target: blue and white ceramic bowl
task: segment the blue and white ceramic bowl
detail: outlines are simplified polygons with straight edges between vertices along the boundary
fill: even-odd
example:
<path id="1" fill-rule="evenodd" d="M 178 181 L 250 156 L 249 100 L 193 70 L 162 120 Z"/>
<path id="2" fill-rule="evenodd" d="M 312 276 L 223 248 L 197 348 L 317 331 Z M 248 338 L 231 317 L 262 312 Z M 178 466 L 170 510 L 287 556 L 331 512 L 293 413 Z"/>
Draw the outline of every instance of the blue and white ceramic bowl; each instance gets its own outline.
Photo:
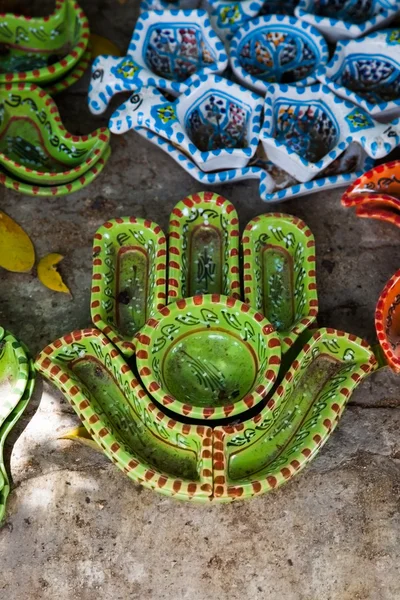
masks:
<path id="1" fill-rule="evenodd" d="M 339 42 L 331 60 L 326 66 L 319 69 L 317 75 L 320 82 L 324 84 L 341 97 L 349 100 L 363 109 L 377 120 L 383 122 L 387 122 L 400 116 L 400 29 L 389 29 L 375 33 L 357 40 L 350 40 Z"/>
<path id="2" fill-rule="evenodd" d="M 354 142 L 360 144 L 371 158 L 377 159 L 387 156 L 400 142 L 400 132 L 398 123 L 389 126 L 376 122 L 365 111 L 351 103 L 341 99 L 330 91 L 328 87 L 318 84 L 306 87 L 298 87 L 281 84 L 271 84 L 265 99 L 264 122 L 261 134 L 261 142 L 268 157 L 274 164 L 278 165 L 301 182 L 307 182 L 316 177 L 331 164 Z"/>
<path id="3" fill-rule="evenodd" d="M 325 36 L 328 41 L 333 43 L 339 40 L 358 38 L 375 29 L 387 26 L 400 12 L 400 4 L 398 0 L 300 0 L 298 5 L 295 9 L 295 15 L 313 25 Z"/>
<path id="4" fill-rule="evenodd" d="M 227 169 L 211 172 L 204 172 L 183 152 L 166 140 L 147 129 L 136 128 L 138 134 L 163 150 L 193 178 L 202 184 L 213 186 L 254 179 L 259 181 L 259 192 L 262 202 L 277 203 L 299 196 L 309 195 L 324 190 L 347 186 L 367 170 L 373 167 L 373 162 L 358 144 L 351 144 L 347 150 L 316 179 L 303 183 L 299 183 L 287 173 L 266 159 L 260 161 L 260 167 L 255 161 L 255 166 L 248 166 L 237 169 Z"/>
<path id="5" fill-rule="evenodd" d="M 230 43 L 230 63 L 233 73 L 242 84 L 264 95 L 271 83 L 285 83 L 293 85 L 308 85 L 316 82 L 316 69 L 328 61 L 328 47 L 322 35 L 311 25 L 294 17 L 282 15 L 271 15 L 257 18 L 249 21 L 236 31 Z"/>
<path id="6" fill-rule="evenodd" d="M 206 74 L 211 73 L 219 73 L 225 70 L 228 60 L 223 44 L 211 27 L 207 12 L 203 10 L 157 10 L 142 13 L 137 21 L 126 57 L 98 56 L 92 66 L 92 76 L 89 88 L 89 108 L 93 114 L 102 114 L 115 94 L 126 91 L 133 91 L 147 85 L 158 87 L 177 96 L 188 89 L 187 80 L 195 73 L 201 71 Z"/>
<path id="7" fill-rule="evenodd" d="M 220 38 L 225 41 L 229 41 L 237 29 L 242 26 L 245 22 L 258 16 L 273 14 L 278 14 L 293 15 L 295 6 L 298 4 L 298 0 L 206 0 L 205 5 L 209 13 L 212 26 L 218 34 Z"/>
<path id="8" fill-rule="evenodd" d="M 206 172 L 222 169 L 233 169 L 245 167 L 257 150 L 261 125 L 261 115 L 264 102 L 263 98 L 235 83 L 219 76 L 200 73 L 192 77 L 188 82 L 188 90 L 173 102 L 168 101 L 155 87 L 143 87 L 115 111 L 110 120 L 109 127 L 113 133 L 121 134 L 130 129 L 145 128 L 166 140 L 184 152 L 202 170 Z"/>

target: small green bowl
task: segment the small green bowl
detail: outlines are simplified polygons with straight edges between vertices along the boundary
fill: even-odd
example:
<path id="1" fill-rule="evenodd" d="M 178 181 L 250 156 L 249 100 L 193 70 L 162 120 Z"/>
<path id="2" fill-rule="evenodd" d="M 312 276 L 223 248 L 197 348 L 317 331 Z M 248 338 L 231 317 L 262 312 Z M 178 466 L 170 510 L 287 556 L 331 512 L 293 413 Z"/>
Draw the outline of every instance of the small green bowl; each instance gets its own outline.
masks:
<path id="1" fill-rule="evenodd" d="M 144 385 L 153 397 L 173 412 L 196 419 L 221 419 L 240 414 L 253 407 L 265 397 L 277 378 L 281 361 L 281 349 L 279 337 L 269 321 L 261 314 L 252 310 L 249 305 L 230 297 L 213 294 L 182 299 L 163 308 L 150 319 L 137 335 L 137 363 L 138 371 Z"/>
<path id="2" fill-rule="evenodd" d="M 72 182 L 91 168 L 105 152 L 109 145 L 110 133 L 106 127 L 100 128 L 88 135 L 78 136 L 69 133 L 62 124 L 57 106 L 52 98 L 41 88 L 33 84 L 19 83 L 0 86 L 0 165 L 14 177 L 33 184 L 44 185 L 53 185 Z"/>
<path id="3" fill-rule="evenodd" d="M 7 188 L 29 196 L 36 196 L 43 197 L 52 196 L 54 197 L 68 195 L 82 189 L 91 183 L 103 170 L 111 153 L 111 148 L 108 147 L 103 157 L 98 160 L 88 171 L 73 181 L 60 185 L 33 185 L 12 177 L 0 170 L 0 185 L 3 185 Z"/>
<path id="4" fill-rule="evenodd" d="M 89 23 L 79 4 L 73 0 L 56 0 L 55 10 L 49 16 L 40 18 L 11 14 L 0 14 L 1 25 L 0 40 L 9 54 L 3 53 L 0 57 L 0 83 L 19 82 L 35 82 L 41 84 L 50 83 L 67 73 L 82 59 L 89 42 Z"/>

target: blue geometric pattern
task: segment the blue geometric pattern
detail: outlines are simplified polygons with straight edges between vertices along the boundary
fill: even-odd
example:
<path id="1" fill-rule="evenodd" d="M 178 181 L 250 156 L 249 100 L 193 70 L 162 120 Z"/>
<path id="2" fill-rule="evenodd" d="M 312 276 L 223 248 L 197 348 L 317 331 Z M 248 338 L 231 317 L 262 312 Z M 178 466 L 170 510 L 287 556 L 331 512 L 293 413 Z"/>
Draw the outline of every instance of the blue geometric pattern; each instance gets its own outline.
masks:
<path id="1" fill-rule="evenodd" d="M 345 118 L 348 123 L 351 132 L 357 131 L 361 129 L 366 129 L 371 128 L 375 126 L 374 121 L 363 111 L 354 107 L 354 110 L 348 114 Z"/>

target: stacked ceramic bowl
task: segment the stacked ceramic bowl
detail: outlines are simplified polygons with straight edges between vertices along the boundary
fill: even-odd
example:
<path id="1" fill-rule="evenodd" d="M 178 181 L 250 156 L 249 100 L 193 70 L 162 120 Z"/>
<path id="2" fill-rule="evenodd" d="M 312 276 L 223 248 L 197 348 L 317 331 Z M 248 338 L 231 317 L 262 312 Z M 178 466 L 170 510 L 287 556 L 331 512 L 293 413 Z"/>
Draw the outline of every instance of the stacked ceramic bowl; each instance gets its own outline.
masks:
<path id="1" fill-rule="evenodd" d="M 0 83 L 13 82 L 32 82 L 46 89 L 49 94 L 53 95 L 70 86 L 80 78 L 90 63 L 90 53 L 88 48 L 89 38 L 89 26 L 88 21 L 83 11 L 75 0 L 57 0 L 53 13 L 45 17 L 34 17 L 11 14 L 1 14 L 0 39 L 2 47 L 0 58 Z"/>
<path id="2" fill-rule="evenodd" d="M 6 502 L 10 489 L 9 479 L 4 462 L 3 451 L 6 438 L 24 411 L 31 397 L 35 381 L 35 372 L 32 361 L 25 346 L 21 343 L 10 333 L 0 327 L 0 388 L 1 392 L 0 401 L 0 521 L 4 518 Z"/>
<path id="3" fill-rule="evenodd" d="M 43 196 L 59 196 L 79 190 L 91 182 L 102 170 L 110 154 L 109 140 L 110 134 L 108 128 L 100 128 L 88 135 L 80 136 L 73 135 L 64 128 L 55 102 L 42 88 L 30 83 L 0 84 L 0 184 L 28 195 Z"/>
<path id="4" fill-rule="evenodd" d="M 397 89 L 400 79 L 400 62 L 396 62 L 398 33 L 394 30 L 372 34 L 367 38 L 340 42 L 330 64 L 327 40 L 333 42 L 342 37 L 352 38 L 366 34 L 371 27 L 382 26 L 400 11 L 395 6 L 379 9 L 377 15 L 365 11 L 365 23 L 347 27 L 345 20 L 334 22 L 327 7 L 309 5 L 307 14 L 300 3 L 210 1 L 205 10 L 196 7 L 196 2 L 176 3 L 183 8 L 171 9 L 169 2 L 145 2 L 125 57 L 99 56 L 93 64 L 88 106 L 94 114 L 104 113 L 114 95 L 129 91 L 134 94 L 111 115 L 109 126 L 112 133 L 121 134 L 131 129 L 162 149 L 198 181 L 210 185 L 247 179 L 258 179 L 260 196 L 264 201 L 277 202 L 290 197 L 348 184 L 379 159 L 390 153 L 400 143 L 400 128 L 397 122 L 386 123 L 400 115 L 400 95 Z M 361 16 L 344 0 L 338 2 L 340 19 L 361 20 Z M 351 56 L 360 52 L 367 54 L 354 62 Z M 324 26 L 326 19 L 332 24 L 330 29 Z M 287 14 L 269 14 L 273 10 Z"/>

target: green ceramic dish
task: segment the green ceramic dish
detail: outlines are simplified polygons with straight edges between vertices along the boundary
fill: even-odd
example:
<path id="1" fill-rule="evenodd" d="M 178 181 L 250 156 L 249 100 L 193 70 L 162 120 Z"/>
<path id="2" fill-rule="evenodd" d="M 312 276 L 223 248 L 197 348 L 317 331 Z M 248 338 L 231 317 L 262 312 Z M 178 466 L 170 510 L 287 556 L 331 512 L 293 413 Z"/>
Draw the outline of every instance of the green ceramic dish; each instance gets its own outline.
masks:
<path id="1" fill-rule="evenodd" d="M 56 104 L 47 93 L 34 84 L 7 84 L 0 87 L 0 164 L 12 174 L 20 179 L 41 185 L 55 185 L 72 181 L 89 169 L 98 160 L 109 144 L 111 134 L 107 128 L 101 128 L 88 135 L 76 136 L 66 131 L 62 123 Z"/>
<path id="2" fill-rule="evenodd" d="M 8 416 L 15 408 L 22 396 L 26 387 L 28 379 L 29 371 L 28 359 L 19 341 L 10 333 L 0 327 L 0 427 Z"/>
<path id="3" fill-rule="evenodd" d="M 36 368 L 59 388 L 72 405 L 85 427 L 109 458 L 133 480 L 149 488 L 183 499 L 207 500 L 212 495 L 212 430 L 207 427 L 178 423 L 164 415 L 150 400 L 128 366 L 110 341 L 98 329 L 87 329 L 74 332 L 59 339 L 42 351 L 35 362 Z"/>
<path id="4" fill-rule="evenodd" d="M 77 179 L 72 182 L 56 186 L 45 186 L 31 185 L 23 181 L 15 179 L 0 171 L 0 184 L 8 188 L 19 192 L 25 195 L 42 197 L 47 196 L 61 196 L 68 195 L 85 187 L 95 179 L 102 171 L 111 153 L 111 149 L 108 147 L 103 157 L 96 162 L 93 167 Z"/>
<path id="5" fill-rule="evenodd" d="M 279 371 L 281 350 L 279 338 L 268 320 L 245 304 L 233 298 L 215 294 L 198 296 L 180 300 L 163 308 L 143 327 L 138 335 L 136 359 L 139 375 L 148 392 L 164 406 L 176 413 L 196 419 L 220 419 L 240 414 L 253 407 L 265 397 L 276 380 Z"/>
<path id="6" fill-rule="evenodd" d="M 254 418 L 239 425 L 215 428 L 213 449 L 214 465 L 213 475 L 215 484 L 214 495 L 218 500 L 244 498 L 264 493 L 283 484 L 299 472 L 317 453 L 335 428 L 353 390 L 365 376 L 377 368 L 375 357 L 367 343 L 355 336 L 331 329 L 321 329 L 316 332 L 300 353 L 264 409 Z"/>
<path id="7" fill-rule="evenodd" d="M 98 229 L 94 237 L 93 254 L 93 271 L 91 297 L 91 314 L 93 323 L 110 338 L 123 354 L 130 357 L 135 351 L 135 334 L 156 311 L 164 306 L 166 302 L 166 239 L 160 227 L 152 221 L 127 217 L 111 220 Z"/>
<path id="8" fill-rule="evenodd" d="M 222 294 L 240 299 L 238 215 L 234 207 L 228 200 L 217 194 L 210 192 L 201 192 L 187 197 L 176 205 L 170 216 L 169 228 L 168 301 L 173 302 L 179 299 L 202 294 Z"/>
<path id="9" fill-rule="evenodd" d="M 27 356 L 28 362 L 28 377 L 25 389 L 21 398 L 18 403 L 2 424 L 0 428 L 0 523 L 3 519 L 6 512 L 6 504 L 10 489 L 10 483 L 8 474 L 4 462 L 3 455 L 5 442 L 9 434 L 17 422 L 21 417 L 29 402 L 33 392 L 35 384 L 35 377 L 36 375 L 32 359 L 29 356 L 27 348 L 21 342 L 21 346 Z"/>
<path id="10" fill-rule="evenodd" d="M 43 88 L 50 96 L 54 96 L 62 92 L 70 87 L 82 78 L 84 74 L 90 65 L 92 60 L 90 48 L 88 48 L 84 55 L 77 65 L 75 66 L 67 73 L 60 79 L 45 86 Z"/>
<path id="11" fill-rule="evenodd" d="M 305 223 L 296 217 L 279 213 L 271 213 L 258 216 L 247 224 L 242 238 L 243 252 L 243 272 L 245 301 L 268 318 L 277 330 L 282 342 L 282 352 L 285 353 L 301 333 L 315 321 L 318 311 L 318 305 L 316 281 L 315 244 L 314 236 Z"/>
<path id="12" fill-rule="evenodd" d="M 0 83 L 21 81 L 28 82 L 47 83 L 59 78 L 73 68 L 83 56 L 89 41 L 89 26 L 86 16 L 78 4 L 72 0 L 56 0 L 56 6 L 54 12 L 46 18 L 35 18 L 10 14 L 1 14 L 0 43 L 4 48 L 0 57 Z"/>

